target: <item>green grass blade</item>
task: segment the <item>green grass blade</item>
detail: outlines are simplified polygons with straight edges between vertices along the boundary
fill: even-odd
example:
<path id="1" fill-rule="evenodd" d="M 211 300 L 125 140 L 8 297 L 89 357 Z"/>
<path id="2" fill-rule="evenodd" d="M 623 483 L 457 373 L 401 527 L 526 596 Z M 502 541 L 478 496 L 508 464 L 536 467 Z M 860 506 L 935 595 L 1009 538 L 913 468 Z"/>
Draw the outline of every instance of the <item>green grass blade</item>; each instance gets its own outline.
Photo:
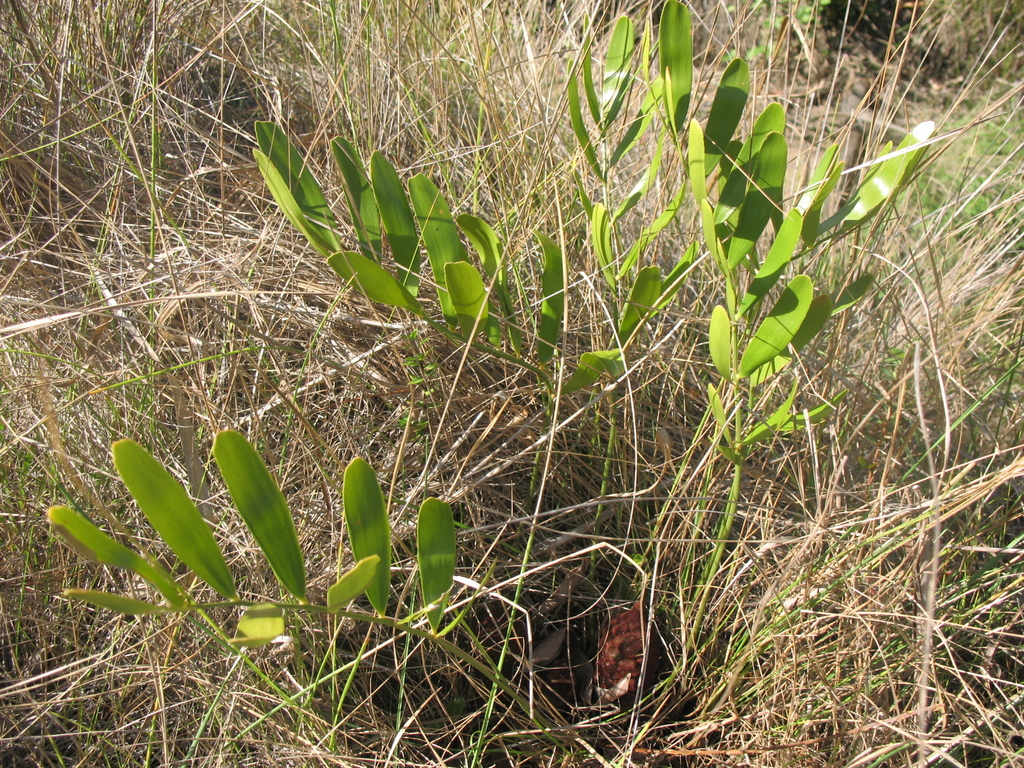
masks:
<path id="1" fill-rule="evenodd" d="M 351 461 L 344 473 L 343 488 L 344 515 L 354 558 L 358 561 L 374 556 L 378 557 L 379 561 L 375 575 L 366 588 L 366 594 L 377 613 L 382 616 L 386 615 L 390 586 L 390 573 L 391 553 L 390 528 L 385 500 L 373 469 L 360 457 Z"/>
<path id="2" fill-rule="evenodd" d="M 235 585 L 222 553 L 213 536 L 210 528 L 187 492 L 154 457 L 135 441 L 121 439 L 112 445 L 114 466 L 149 522 L 177 556 L 204 581 L 226 598 L 236 598 Z"/>
<path id="3" fill-rule="evenodd" d="M 185 605 L 185 594 L 165 570 L 151 563 L 134 551 L 115 541 L 86 518 L 67 506 L 55 506 L 48 510 L 47 519 L 54 531 L 58 535 L 83 558 L 99 564 L 131 571 L 150 583 L 174 606 Z"/>
<path id="4" fill-rule="evenodd" d="M 383 253 L 382 233 L 379 214 L 371 183 L 358 152 L 348 140 L 336 137 L 331 143 L 332 152 L 341 172 L 343 185 L 352 223 L 359 241 L 368 255 L 379 261 Z"/>
<path id="5" fill-rule="evenodd" d="M 398 267 L 399 280 L 413 296 L 417 296 L 420 277 L 420 261 L 419 240 L 412 211 L 403 186 L 395 169 L 381 153 L 374 152 L 370 160 L 370 173 L 373 193 L 392 255 Z"/>
<path id="6" fill-rule="evenodd" d="M 444 264 L 445 282 L 448 288 L 450 298 L 463 338 L 470 340 L 475 333 L 485 329 L 488 317 L 487 289 L 480 274 L 472 264 L 464 261 L 457 261 Z"/>
<path id="7" fill-rule="evenodd" d="M 355 252 L 349 251 L 335 254 L 327 260 L 338 275 L 345 279 L 353 280 L 362 293 L 369 299 L 386 305 L 408 310 L 419 316 L 423 316 L 423 309 L 417 299 L 398 280 L 377 263 Z"/>
<path id="8" fill-rule="evenodd" d="M 742 116 L 749 95 L 750 85 L 749 67 L 743 59 L 736 58 L 729 63 L 717 89 L 706 125 L 704 150 L 705 158 L 705 174 L 710 175 L 726 151 Z"/>
<path id="9" fill-rule="evenodd" d="M 543 253 L 543 266 L 541 278 L 541 312 L 537 327 L 538 340 L 537 357 L 540 362 L 545 363 L 551 359 L 557 347 L 563 321 L 565 305 L 565 265 L 561 248 L 550 238 L 539 231 L 536 236 L 541 245 Z"/>
<path id="10" fill-rule="evenodd" d="M 797 275 L 789 284 L 769 314 L 761 323 L 747 347 L 741 359 L 739 375 L 743 377 L 749 376 L 756 370 L 784 353 L 799 330 L 810 308 L 813 297 L 813 283 L 807 275 Z"/>
<path id="11" fill-rule="evenodd" d="M 306 585 L 304 564 L 291 513 L 280 489 L 258 453 L 242 434 L 226 429 L 218 433 L 214 441 L 213 454 L 237 509 L 262 550 L 275 574 L 287 591 L 300 600 L 306 600 Z"/>
<path id="12" fill-rule="evenodd" d="M 327 595 L 327 606 L 329 611 L 335 611 L 343 609 L 353 600 L 363 593 L 376 576 L 380 559 L 377 555 L 372 555 L 359 561 L 350 569 L 340 576 L 338 580 L 329 589 Z"/>
<path id="13" fill-rule="evenodd" d="M 417 560 L 419 568 L 421 589 L 424 605 L 437 605 L 426 613 L 433 632 L 438 631 L 443 613 L 445 596 L 451 588 L 455 570 L 456 548 L 456 538 L 453 515 L 450 505 L 435 498 L 428 498 L 422 504 L 419 510 L 417 529 Z"/>
<path id="14" fill-rule="evenodd" d="M 285 625 L 282 608 L 272 604 L 258 604 L 247 608 L 238 622 L 235 636 L 227 641 L 236 648 L 256 648 L 267 644 L 285 633 Z"/>
<path id="15" fill-rule="evenodd" d="M 690 14 L 687 8 L 677 0 L 668 0 L 663 7 L 659 28 L 659 69 L 664 81 L 664 89 L 663 96 L 669 124 L 674 133 L 679 133 L 686 124 L 686 117 L 690 106 L 693 77 L 692 31 Z"/>
<path id="16" fill-rule="evenodd" d="M 282 211 L 295 227 L 299 229 L 322 255 L 327 256 L 341 248 L 341 244 L 336 234 L 336 221 L 318 183 L 312 175 L 298 151 L 292 144 L 283 130 L 271 122 L 258 121 L 254 126 L 259 150 L 253 152 L 270 190 Z"/>

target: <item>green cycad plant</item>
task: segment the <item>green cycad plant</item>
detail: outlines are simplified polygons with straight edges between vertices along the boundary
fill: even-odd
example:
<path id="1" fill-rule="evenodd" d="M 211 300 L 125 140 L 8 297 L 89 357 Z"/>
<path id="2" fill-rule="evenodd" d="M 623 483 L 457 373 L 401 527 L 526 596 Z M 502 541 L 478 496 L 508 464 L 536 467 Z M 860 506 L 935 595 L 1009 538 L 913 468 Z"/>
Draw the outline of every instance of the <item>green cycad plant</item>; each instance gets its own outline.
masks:
<path id="1" fill-rule="evenodd" d="M 114 466 L 149 523 L 183 565 L 220 596 L 218 600 L 199 600 L 153 558 L 119 543 L 78 512 L 64 505 L 50 508 L 47 519 L 57 534 L 83 557 L 98 564 L 130 571 L 150 583 L 164 600 L 155 602 L 117 593 L 75 589 L 66 589 L 66 596 L 127 614 L 205 613 L 212 607 L 244 608 L 235 633 L 226 641 L 235 647 L 258 647 L 285 633 L 287 611 L 342 612 L 351 617 L 397 627 L 432 638 L 477 666 L 481 665 L 441 638 L 449 630 L 441 625 L 455 570 L 456 540 L 451 506 L 435 498 L 427 498 L 419 508 L 417 560 L 423 608 L 401 619 L 389 617 L 391 538 L 387 505 L 373 469 L 362 458 L 353 459 L 344 470 L 342 492 L 348 537 L 355 564 L 343 569 L 343 552 L 339 552 L 339 574 L 322 604 L 309 603 L 302 554 L 290 510 L 274 478 L 254 448 L 239 432 L 221 431 L 214 440 L 213 454 L 234 504 L 280 584 L 282 595 L 254 601 L 240 599 L 234 577 L 208 523 L 183 487 L 156 458 L 132 440 L 120 440 L 112 446 Z M 350 603 L 365 592 L 374 614 L 346 612 Z M 429 630 L 415 627 L 413 621 L 426 613 Z"/>

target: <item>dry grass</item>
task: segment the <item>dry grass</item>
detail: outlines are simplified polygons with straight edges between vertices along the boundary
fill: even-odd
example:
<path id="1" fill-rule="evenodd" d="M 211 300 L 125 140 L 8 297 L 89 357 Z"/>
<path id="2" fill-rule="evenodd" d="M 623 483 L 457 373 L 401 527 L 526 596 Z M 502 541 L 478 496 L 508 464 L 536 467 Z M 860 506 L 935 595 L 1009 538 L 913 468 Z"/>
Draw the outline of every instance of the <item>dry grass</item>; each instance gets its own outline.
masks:
<path id="1" fill-rule="evenodd" d="M 534 230 L 563 231 L 572 251 L 568 344 L 601 348 L 611 336 L 579 214 L 571 207 L 574 158 L 563 101 L 564 71 L 593 24 L 599 39 L 621 6 L 641 20 L 650 9 L 633 3 L 418 4 L 105 2 L 87 5 L 13 1 L 2 6 L 0 164 L 0 426 L 0 765 L 504 765 L 1010 766 L 1024 763 L 1024 528 L 1021 524 L 1021 226 L 1020 51 L 987 42 L 1003 22 L 990 2 L 965 20 L 961 8 L 924 2 L 910 35 L 885 46 L 812 28 L 771 22 L 789 7 L 694 5 L 705 87 L 714 83 L 726 52 L 775 46 L 754 62 L 757 103 L 782 102 L 804 174 L 832 138 L 850 142 L 855 165 L 898 128 L 935 117 L 957 140 L 939 152 L 891 219 L 807 269 L 834 288 L 865 268 L 878 274 L 878 289 L 800 363 L 807 407 L 848 388 L 841 413 L 815 430 L 767 446 L 745 476 L 736 528 L 717 573 L 704 573 L 731 475 L 701 419 L 708 376 L 706 320 L 722 289 L 706 269 L 650 333 L 622 384 L 601 398 L 546 401 L 529 375 L 500 361 L 472 357 L 422 328 L 339 291 L 331 270 L 307 250 L 273 207 L 251 156 L 253 120 L 276 119 L 307 149 L 321 179 L 332 179 L 326 141 L 338 133 L 386 154 L 406 174 L 425 169 L 461 210 L 504 222 L 509 252 L 527 249 Z M 129 436 L 152 448 L 212 515 L 246 591 L 273 595 L 274 582 L 207 468 L 211 435 L 228 426 L 245 431 L 274 469 L 295 512 L 315 598 L 328 589 L 343 536 L 338 488 L 343 465 L 357 454 L 372 462 L 393 496 L 399 582 L 412 571 L 411 511 L 425 491 L 457 503 L 461 576 L 526 607 L 539 607 L 575 568 L 584 576 L 567 608 L 590 645 L 611 607 L 642 596 L 656 606 L 670 664 L 657 691 L 641 710 L 555 710 L 537 693 L 535 719 L 426 641 L 334 618 L 304 618 L 293 643 L 234 657 L 197 618 L 125 618 L 61 599 L 65 586 L 137 590 L 124 576 L 84 564 L 48 534 L 42 510 L 66 502 L 154 544 L 110 468 L 108 444 Z M 695 222 L 685 217 L 660 245 L 666 263 L 695 238 Z M 528 670 L 513 669 L 513 685 L 531 691 Z"/>

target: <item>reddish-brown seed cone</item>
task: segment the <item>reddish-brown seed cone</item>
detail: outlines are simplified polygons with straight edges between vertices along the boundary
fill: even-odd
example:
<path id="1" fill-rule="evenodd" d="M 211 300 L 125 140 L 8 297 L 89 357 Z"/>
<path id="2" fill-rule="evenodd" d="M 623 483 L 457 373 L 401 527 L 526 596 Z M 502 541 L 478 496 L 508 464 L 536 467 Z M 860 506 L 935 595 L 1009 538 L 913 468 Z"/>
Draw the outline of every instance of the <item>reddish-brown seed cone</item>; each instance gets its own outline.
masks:
<path id="1" fill-rule="evenodd" d="M 607 704 L 625 697 L 633 698 L 639 688 L 642 695 L 657 677 L 661 660 L 661 643 L 656 631 L 648 635 L 647 617 L 643 602 L 639 600 L 632 608 L 613 617 L 602 634 L 598 648 L 595 679 L 596 693 L 599 704 Z"/>

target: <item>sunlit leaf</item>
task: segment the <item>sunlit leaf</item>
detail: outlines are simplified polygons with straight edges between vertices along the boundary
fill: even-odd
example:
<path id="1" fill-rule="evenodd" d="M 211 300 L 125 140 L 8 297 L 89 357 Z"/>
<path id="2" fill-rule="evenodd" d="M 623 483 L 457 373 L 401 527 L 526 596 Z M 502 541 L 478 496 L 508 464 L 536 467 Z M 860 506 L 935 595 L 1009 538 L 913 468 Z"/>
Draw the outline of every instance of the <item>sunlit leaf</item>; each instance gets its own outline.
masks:
<path id="1" fill-rule="evenodd" d="M 344 278 L 353 280 L 361 292 L 370 300 L 391 306 L 408 310 L 419 316 L 423 315 L 422 307 L 416 298 L 393 276 L 380 265 L 353 251 L 348 251 L 335 254 L 327 260 L 335 272 Z"/>
<path id="2" fill-rule="evenodd" d="M 541 314 L 538 321 L 537 333 L 538 337 L 537 357 L 541 363 L 548 362 L 556 351 L 563 321 L 565 297 L 564 286 L 564 263 L 561 249 L 552 239 L 542 233 L 538 232 L 536 236 L 541 245 L 543 253 L 543 266 L 541 278 Z"/>
<path id="3" fill-rule="evenodd" d="M 376 575 L 380 560 L 377 555 L 372 555 L 359 561 L 350 569 L 343 574 L 329 589 L 327 595 L 327 606 L 329 611 L 336 611 L 342 609 L 364 592 Z"/>
<path id="4" fill-rule="evenodd" d="M 459 261 L 466 261 L 467 256 L 447 202 L 430 179 L 420 173 L 409 181 L 409 193 L 427 252 L 434 278 L 438 285 L 438 302 L 449 326 L 455 327 L 458 319 L 447 291 L 445 265 Z"/>
<path id="5" fill-rule="evenodd" d="M 474 266 L 464 261 L 448 262 L 444 267 L 445 281 L 463 338 L 470 339 L 474 333 L 485 329 L 488 317 L 487 291 L 480 274 Z"/>
<path id="6" fill-rule="evenodd" d="M 713 364 L 720 375 L 727 380 L 732 380 L 732 350 L 733 328 L 726 309 L 723 305 L 716 305 L 712 311 L 709 330 L 709 342 L 710 354 Z"/>
<path id="7" fill-rule="evenodd" d="M 271 192 L 282 211 L 291 222 L 322 255 L 327 256 L 341 248 L 341 244 L 336 234 L 336 223 L 332 212 L 320 188 L 297 149 L 292 145 L 284 131 L 272 122 L 256 121 L 255 131 L 259 149 L 254 151 L 254 156 Z"/>
<path id="8" fill-rule="evenodd" d="M 185 603 L 184 593 L 163 568 L 149 562 L 137 553 L 114 540 L 95 526 L 92 522 L 67 506 L 54 506 L 48 510 L 47 519 L 56 534 L 83 558 L 98 564 L 132 571 L 153 585 L 172 605 L 179 606 Z"/>
<path id="9" fill-rule="evenodd" d="M 379 261 L 383 253 L 380 217 L 370 180 L 366 172 L 359 154 L 351 142 L 343 138 L 335 138 L 331 143 L 332 152 L 341 172 L 345 195 L 356 236 L 368 255 Z"/>
<path id="10" fill-rule="evenodd" d="M 612 251 L 611 224 L 607 209 L 600 203 L 596 203 L 592 209 L 591 220 L 591 239 L 602 274 L 611 288 L 615 287 L 615 279 L 614 256 Z"/>
<path id="11" fill-rule="evenodd" d="M 411 208 L 403 186 L 395 168 L 380 152 L 374 152 L 370 160 L 370 174 L 374 197 L 387 237 L 392 257 L 398 266 L 398 279 L 413 296 L 417 295 L 420 276 L 420 260 L 419 241 Z"/>
<path id="12" fill-rule="evenodd" d="M 437 633 L 443 612 L 444 597 L 452 586 L 455 568 L 456 540 L 454 522 L 450 505 L 435 498 L 428 498 L 422 504 L 419 511 L 417 530 L 417 558 L 420 574 L 420 583 L 424 605 L 436 605 L 427 614 L 432 630 Z"/>
<path id="13" fill-rule="evenodd" d="M 353 555 L 357 562 L 376 555 L 380 560 L 373 579 L 366 588 L 366 594 L 377 613 L 382 616 L 386 614 L 390 585 L 390 570 L 391 556 L 390 527 L 385 500 L 373 469 L 362 458 L 354 458 L 344 472 L 343 491 L 344 513 Z"/>
<path id="14" fill-rule="evenodd" d="M 710 175 L 727 149 L 742 116 L 749 95 L 750 85 L 749 67 L 744 60 L 736 58 L 729 63 L 718 87 L 705 128 L 705 173 Z"/>
<path id="15" fill-rule="evenodd" d="M 304 600 L 306 596 L 305 572 L 302 555 L 291 513 L 283 495 L 259 454 L 241 433 L 230 430 L 218 432 L 214 440 L 213 454 L 236 507 L 284 588 L 299 600 Z"/>
<path id="16" fill-rule="evenodd" d="M 766 257 L 755 277 L 749 285 L 740 306 L 740 313 L 745 314 L 761 300 L 775 285 L 792 259 L 801 234 L 802 219 L 798 210 L 791 210 L 778 231 Z"/>
<path id="17" fill-rule="evenodd" d="M 204 581 L 226 598 L 236 598 L 235 585 L 222 553 L 213 536 L 209 526 L 185 489 L 169 473 L 165 468 L 140 445 L 130 440 L 121 440 L 113 443 L 112 450 L 115 468 L 149 522 L 176 555 Z"/>
<path id="18" fill-rule="evenodd" d="M 811 279 L 805 275 L 797 275 L 789 284 L 769 314 L 757 329 L 741 358 L 739 374 L 744 377 L 748 376 L 760 367 L 785 352 L 804 320 L 810 307 L 813 297 L 813 285 Z"/>
<path id="19" fill-rule="evenodd" d="M 676 0 L 668 0 L 663 7 L 659 27 L 659 69 L 664 81 L 664 99 L 670 127 L 677 133 L 683 129 L 690 104 L 693 76 L 692 32 L 690 14 L 686 7 Z"/>
<path id="20" fill-rule="evenodd" d="M 580 104 L 577 73 L 570 70 L 567 79 L 567 95 L 570 118 L 570 122 L 578 143 L 593 171 L 599 178 L 603 179 L 604 175 L 599 162 L 588 130 L 584 122 Z M 589 58 L 580 63 L 580 68 L 589 67 Z"/>
<path id="21" fill-rule="evenodd" d="M 272 604 L 258 604 L 248 608 L 239 619 L 235 636 L 228 641 L 235 648 L 254 648 L 263 646 L 285 633 L 285 625 L 282 608 Z"/>
<path id="22" fill-rule="evenodd" d="M 780 224 L 782 215 L 781 208 L 787 159 L 787 146 L 782 134 L 772 132 L 765 139 L 753 159 L 753 170 L 751 183 L 739 212 L 738 223 L 727 248 L 727 260 L 731 267 L 737 266 L 751 251 L 770 221 L 775 220 Z"/>
<path id="23" fill-rule="evenodd" d="M 606 131 L 620 111 L 632 81 L 632 56 L 634 48 L 634 31 L 632 22 L 628 16 L 621 16 L 618 20 L 612 34 L 606 57 L 605 72 L 602 90 L 599 98 L 602 117 L 601 124 Z"/>

